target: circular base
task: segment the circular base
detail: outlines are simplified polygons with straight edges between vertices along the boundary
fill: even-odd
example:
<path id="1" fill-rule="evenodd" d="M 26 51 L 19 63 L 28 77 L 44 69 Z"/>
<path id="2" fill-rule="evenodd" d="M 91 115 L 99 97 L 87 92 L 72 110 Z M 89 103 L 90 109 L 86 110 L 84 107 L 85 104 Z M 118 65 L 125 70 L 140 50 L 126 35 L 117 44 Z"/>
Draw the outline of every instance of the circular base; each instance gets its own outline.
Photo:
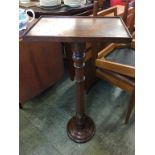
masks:
<path id="1" fill-rule="evenodd" d="M 72 117 L 69 121 L 67 125 L 67 133 L 70 139 L 74 141 L 75 142 L 80 143 L 84 143 L 88 141 L 94 136 L 95 132 L 95 126 L 93 120 L 87 116 L 86 115 L 85 121 L 84 128 L 79 130 L 77 127 L 76 121 L 76 117 Z"/>

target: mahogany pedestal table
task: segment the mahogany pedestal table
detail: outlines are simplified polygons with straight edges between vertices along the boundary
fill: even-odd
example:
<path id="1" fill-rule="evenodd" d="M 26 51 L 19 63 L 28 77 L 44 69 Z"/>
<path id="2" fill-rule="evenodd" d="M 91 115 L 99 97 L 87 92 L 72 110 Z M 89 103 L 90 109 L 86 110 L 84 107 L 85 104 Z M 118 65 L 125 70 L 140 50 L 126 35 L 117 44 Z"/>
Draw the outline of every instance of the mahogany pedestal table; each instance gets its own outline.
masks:
<path id="1" fill-rule="evenodd" d="M 101 42 L 127 43 L 131 42 L 131 36 L 125 25 L 120 17 L 65 17 L 41 16 L 38 20 L 30 30 L 25 34 L 24 39 L 27 41 L 46 41 L 67 42 L 72 43 L 72 48 L 74 64 L 75 69 L 76 91 L 76 101 L 77 99 L 76 108 L 76 114 L 69 121 L 67 125 L 67 133 L 70 138 L 74 141 L 78 143 L 83 143 L 88 141 L 92 138 L 95 133 L 95 125 L 93 121 L 89 116 L 85 114 L 84 93 L 84 82 L 85 78 L 83 73 L 85 50 L 85 42 L 90 42 L 94 43 Z"/>

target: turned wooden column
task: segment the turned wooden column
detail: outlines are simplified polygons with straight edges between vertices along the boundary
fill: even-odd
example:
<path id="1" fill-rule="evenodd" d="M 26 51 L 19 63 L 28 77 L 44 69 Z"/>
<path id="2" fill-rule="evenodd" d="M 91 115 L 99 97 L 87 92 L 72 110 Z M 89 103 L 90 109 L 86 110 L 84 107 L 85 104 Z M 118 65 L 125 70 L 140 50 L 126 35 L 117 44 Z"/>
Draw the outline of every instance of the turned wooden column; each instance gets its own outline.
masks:
<path id="1" fill-rule="evenodd" d="M 84 68 L 85 64 L 84 62 L 85 52 L 84 54 L 85 47 L 85 43 L 73 43 L 72 48 L 73 54 L 73 58 L 75 70 L 76 91 L 76 115 L 71 118 L 68 123 L 67 128 L 67 132 L 69 137 L 74 141 L 78 143 L 83 143 L 89 141 L 93 136 L 95 132 L 95 126 L 93 120 L 85 114 L 84 94 L 84 79 L 85 81 L 84 72 Z"/>

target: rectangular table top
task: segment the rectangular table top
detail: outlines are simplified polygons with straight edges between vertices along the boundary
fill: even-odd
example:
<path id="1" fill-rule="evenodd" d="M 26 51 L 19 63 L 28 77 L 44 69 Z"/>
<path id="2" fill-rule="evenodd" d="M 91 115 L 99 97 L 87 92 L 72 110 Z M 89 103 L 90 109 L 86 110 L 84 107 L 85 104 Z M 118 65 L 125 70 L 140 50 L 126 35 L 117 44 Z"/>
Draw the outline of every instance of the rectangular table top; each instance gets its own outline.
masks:
<path id="1" fill-rule="evenodd" d="M 126 43 L 131 41 L 131 36 L 129 32 L 124 23 L 120 17 L 64 17 L 57 16 L 59 17 L 47 16 L 41 16 L 43 17 L 39 18 L 35 25 L 30 29 L 24 37 L 25 39 L 29 40 L 38 41 L 36 40 L 50 41 L 71 42 L 79 42 L 92 41 L 113 42 L 117 43 L 122 42 Z"/>

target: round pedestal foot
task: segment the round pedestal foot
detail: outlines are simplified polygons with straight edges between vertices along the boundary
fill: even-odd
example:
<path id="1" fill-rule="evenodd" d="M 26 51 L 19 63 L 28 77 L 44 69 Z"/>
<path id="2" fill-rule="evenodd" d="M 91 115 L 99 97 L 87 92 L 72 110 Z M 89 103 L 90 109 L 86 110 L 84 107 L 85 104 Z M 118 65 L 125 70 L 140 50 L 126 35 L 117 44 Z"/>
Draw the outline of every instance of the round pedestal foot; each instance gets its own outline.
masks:
<path id="1" fill-rule="evenodd" d="M 95 126 L 93 120 L 87 116 L 86 115 L 84 127 L 81 129 L 80 130 L 77 126 L 76 119 L 76 117 L 71 118 L 68 123 L 67 126 L 67 133 L 70 139 L 74 141 L 75 142 L 80 143 L 84 143 L 88 141 L 94 136 L 95 132 Z"/>

